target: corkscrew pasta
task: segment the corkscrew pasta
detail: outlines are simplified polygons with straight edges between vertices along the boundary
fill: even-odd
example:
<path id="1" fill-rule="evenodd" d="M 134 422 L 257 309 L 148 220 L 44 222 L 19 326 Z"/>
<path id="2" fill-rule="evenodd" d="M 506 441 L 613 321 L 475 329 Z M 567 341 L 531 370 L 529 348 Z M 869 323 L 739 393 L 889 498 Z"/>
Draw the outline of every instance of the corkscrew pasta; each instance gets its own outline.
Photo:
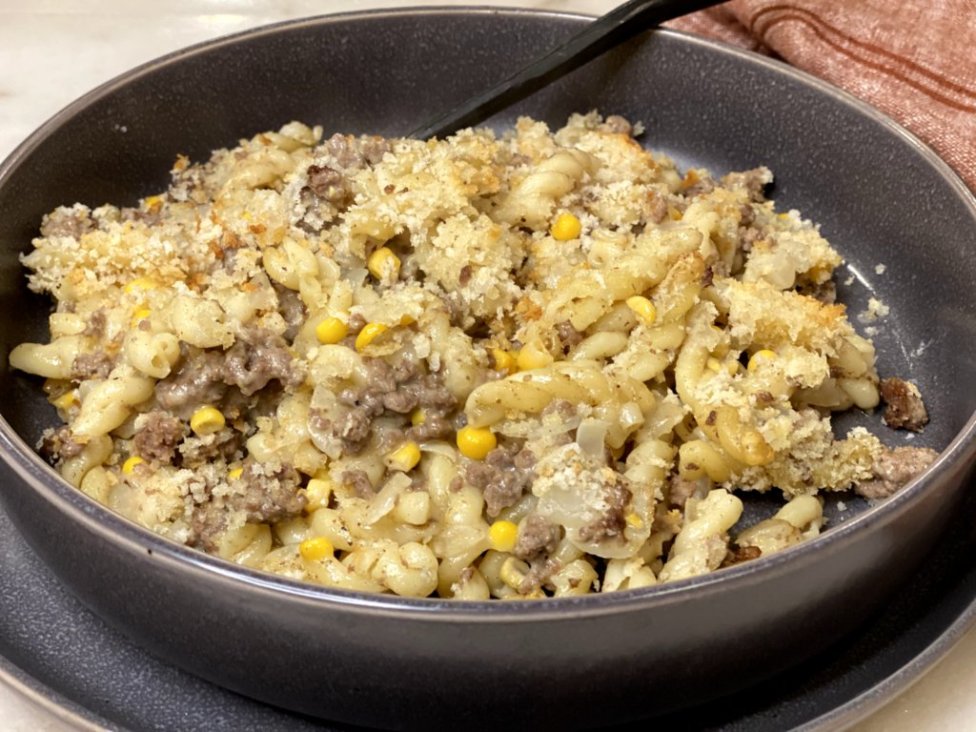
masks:
<path id="1" fill-rule="evenodd" d="M 930 450 L 886 447 L 864 428 L 835 439 L 829 412 L 879 406 L 879 382 L 873 345 L 856 333 L 833 295 L 831 275 L 842 259 L 812 224 L 795 211 L 781 212 L 763 195 L 772 173 L 763 168 L 716 177 L 699 168 L 680 173 L 671 160 L 641 147 L 639 126 L 595 113 L 572 116 L 561 130 L 524 117 L 504 135 L 477 129 L 430 141 L 336 134 L 323 141 L 322 130 L 294 122 L 197 163 L 178 157 L 168 189 L 131 207 L 72 205 L 50 213 L 24 259 L 31 289 L 54 297 L 49 342 L 19 344 L 10 354 L 10 366 L 38 376 L 62 423 L 47 430 L 39 448 L 69 483 L 130 519 L 170 539 L 259 570 L 341 589 L 470 600 L 536 598 L 628 590 L 688 578 L 787 548 L 818 534 L 824 522 L 820 492 L 863 488 L 892 492 L 936 457 Z M 785 505 L 772 517 L 743 527 L 742 492 L 781 491 Z"/>

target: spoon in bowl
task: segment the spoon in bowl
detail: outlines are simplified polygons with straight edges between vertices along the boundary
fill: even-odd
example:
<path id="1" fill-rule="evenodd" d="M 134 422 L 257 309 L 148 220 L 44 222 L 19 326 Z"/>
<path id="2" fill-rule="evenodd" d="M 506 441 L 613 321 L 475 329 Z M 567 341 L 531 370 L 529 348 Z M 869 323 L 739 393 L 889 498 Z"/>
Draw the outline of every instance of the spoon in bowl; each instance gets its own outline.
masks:
<path id="1" fill-rule="evenodd" d="M 716 4 L 720 0 L 629 0 L 595 20 L 580 32 L 493 87 L 467 100 L 460 105 L 413 131 L 407 136 L 420 139 L 446 136 L 460 129 L 479 124 L 489 117 L 643 31 L 664 22 Z"/>

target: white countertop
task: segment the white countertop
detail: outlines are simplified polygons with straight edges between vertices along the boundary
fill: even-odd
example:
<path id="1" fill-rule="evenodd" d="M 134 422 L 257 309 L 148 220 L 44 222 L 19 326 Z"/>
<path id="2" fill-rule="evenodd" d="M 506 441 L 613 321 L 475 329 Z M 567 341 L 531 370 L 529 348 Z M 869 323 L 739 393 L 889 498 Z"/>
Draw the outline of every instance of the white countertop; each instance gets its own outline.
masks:
<path id="1" fill-rule="evenodd" d="M 0 160 L 37 126 L 70 101 L 100 83 L 133 66 L 189 44 L 263 24 L 302 16 L 380 7 L 461 4 L 428 0 L 187 0 L 128 2 L 124 0 L 33 0 L 0 0 Z M 976 632 L 971 631 L 940 664 L 910 689 L 854 728 L 860 732 L 903 732 L 940 729 L 953 730 L 976 729 Z M 0 728 L 12 732 L 66 730 L 70 728 L 10 688 L 0 685 Z M 601 14 L 616 4 L 613 0 L 474 0 L 468 3 L 546 8 Z"/>

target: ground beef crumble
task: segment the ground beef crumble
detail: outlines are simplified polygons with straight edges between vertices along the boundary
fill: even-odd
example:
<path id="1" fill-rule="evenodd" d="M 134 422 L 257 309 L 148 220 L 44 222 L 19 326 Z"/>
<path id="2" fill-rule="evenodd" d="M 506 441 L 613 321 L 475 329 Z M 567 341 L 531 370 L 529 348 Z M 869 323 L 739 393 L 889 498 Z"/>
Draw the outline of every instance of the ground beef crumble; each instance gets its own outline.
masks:
<path id="1" fill-rule="evenodd" d="M 187 428 L 183 421 L 159 409 L 148 414 L 142 427 L 133 437 L 133 443 L 134 453 L 147 460 L 163 463 L 168 463 L 173 460 L 177 447 L 186 434 Z"/>
<path id="2" fill-rule="evenodd" d="M 183 345 L 181 360 L 176 369 L 167 377 L 156 384 L 155 390 L 158 403 L 165 409 L 174 410 L 189 406 L 219 403 L 226 390 L 226 385 L 223 380 L 223 370 L 224 358 L 220 352 L 203 350 Z"/>
<path id="3" fill-rule="evenodd" d="M 74 441 L 70 430 L 66 425 L 58 428 L 48 428 L 43 433 L 38 448 L 40 452 L 50 463 L 55 464 L 78 455 L 83 451 L 85 446 Z"/>
<path id="4" fill-rule="evenodd" d="M 620 536 L 626 527 L 626 510 L 633 496 L 632 491 L 627 487 L 625 479 L 621 478 L 613 483 L 604 495 L 607 504 L 606 509 L 597 520 L 580 528 L 578 532 L 579 537 L 582 541 L 598 543 Z"/>
<path id="5" fill-rule="evenodd" d="M 500 446 L 489 452 L 484 461 L 470 461 L 466 467 L 465 476 L 469 483 L 482 490 L 486 503 L 487 514 L 491 517 L 497 516 L 502 510 L 514 504 L 531 485 L 535 475 L 532 468 L 535 462 L 535 455 L 529 449 L 518 449 L 511 446 Z"/>
<path id="6" fill-rule="evenodd" d="M 294 388 L 304 381 L 304 374 L 298 369 L 284 339 L 271 331 L 260 329 L 252 329 L 244 334 L 226 353 L 222 370 L 224 383 L 238 387 L 243 395 L 248 396 L 264 388 L 271 380 L 277 380 L 284 388 Z"/>
<path id="7" fill-rule="evenodd" d="M 407 415 L 419 408 L 423 413 L 423 422 L 408 429 L 408 438 L 418 441 L 446 437 L 454 428 L 448 417 L 457 407 L 457 399 L 443 384 L 438 375 L 428 373 L 416 360 L 404 359 L 392 365 L 379 358 L 368 358 L 363 360 L 366 370 L 365 385 L 357 389 L 346 389 L 338 394 L 338 401 L 348 409 L 333 425 L 314 409 L 310 417 L 310 428 L 326 434 L 342 443 L 344 454 L 355 454 L 364 449 L 372 432 L 372 421 L 383 415 Z"/>
<path id="8" fill-rule="evenodd" d="M 232 494 L 229 502 L 234 509 L 245 510 L 248 522 L 277 522 L 300 514 L 306 505 L 306 499 L 300 489 L 300 477 L 296 470 L 290 466 L 282 464 L 260 463 L 249 460 L 245 464 L 240 480 L 243 486 L 243 492 Z"/>
<path id="9" fill-rule="evenodd" d="M 97 339 L 101 339 L 104 335 L 107 323 L 106 313 L 104 308 L 99 308 L 91 313 L 83 331 L 84 335 Z"/>
<path id="10" fill-rule="evenodd" d="M 855 492 L 865 498 L 876 499 L 889 497 L 932 464 L 938 456 L 937 452 L 929 448 L 904 446 L 886 450 L 873 465 L 874 479 L 855 485 Z"/>
<path id="11" fill-rule="evenodd" d="M 74 358 L 71 368 L 71 378 L 76 381 L 81 381 L 91 379 L 105 379 L 111 373 L 115 360 L 102 350 L 91 353 L 81 354 Z"/>
<path id="12" fill-rule="evenodd" d="M 567 352 L 580 343 L 583 339 L 583 334 L 574 328 L 570 321 L 566 320 L 556 324 L 556 332 L 564 351 Z"/>
<path id="13" fill-rule="evenodd" d="M 560 527 L 551 523 L 541 516 L 531 513 L 519 526 L 518 537 L 513 553 L 519 558 L 525 560 L 531 560 L 543 554 L 548 555 L 555 551 L 561 538 L 561 531 Z"/>
<path id="14" fill-rule="evenodd" d="M 913 383 L 894 377 L 884 378 L 880 383 L 879 390 L 882 398 L 886 404 L 883 419 L 886 425 L 895 429 L 903 429 L 918 432 L 929 422 L 928 414 L 918 389 Z"/>
<path id="15" fill-rule="evenodd" d="M 690 480 L 683 478 L 677 473 L 674 473 L 669 476 L 668 483 L 668 499 L 670 504 L 679 508 L 683 508 L 689 498 L 698 494 L 700 487 L 698 480 Z M 688 466 L 690 470 L 694 464 Z"/>
<path id="16" fill-rule="evenodd" d="M 562 565 L 556 561 L 540 555 L 530 562 L 530 568 L 516 590 L 523 595 L 527 595 L 538 590 L 547 583 L 550 577 L 561 569 Z"/>
<path id="17" fill-rule="evenodd" d="M 723 567 L 733 566 L 737 564 L 756 559 L 760 557 L 762 553 L 760 548 L 755 546 L 743 546 L 741 547 L 734 543 L 730 543 L 728 552 L 720 566 Z"/>

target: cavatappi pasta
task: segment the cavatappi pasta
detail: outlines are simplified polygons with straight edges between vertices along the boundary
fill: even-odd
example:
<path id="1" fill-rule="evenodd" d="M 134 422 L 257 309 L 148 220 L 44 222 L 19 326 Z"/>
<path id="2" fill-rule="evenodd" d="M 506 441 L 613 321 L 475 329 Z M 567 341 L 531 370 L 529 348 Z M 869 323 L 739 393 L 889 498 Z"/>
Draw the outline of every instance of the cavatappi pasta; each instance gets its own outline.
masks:
<path id="1" fill-rule="evenodd" d="M 832 295 L 831 275 L 842 258 L 797 211 L 778 212 L 762 193 L 772 174 L 764 168 L 713 178 L 705 169 L 679 173 L 670 160 L 642 149 L 629 122 L 592 113 L 574 116 L 558 132 L 527 118 L 505 135 L 470 129 L 440 141 L 332 136 L 295 122 L 215 153 L 206 164 L 177 159 L 170 188 L 133 208 L 64 206 L 48 215 L 25 263 L 31 289 L 54 296 L 49 343 L 18 345 L 10 355 L 11 366 L 40 376 L 64 426 L 48 429 L 39 447 L 70 483 L 146 528 L 234 562 L 301 580 L 354 590 L 478 600 L 572 595 L 621 590 L 686 578 L 779 550 L 818 533 L 824 520 L 818 492 L 855 488 L 873 497 L 889 493 L 932 462 L 934 452 L 908 448 L 888 449 L 863 428 L 835 440 L 828 412 L 879 405 L 873 344 L 856 333 Z M 743 527 L 740 491 L 781 490 L 785 504 L 775 517 Z M 910 396 L 908 407 L 925 412 L 914 385 L 892 379 Z"/>

